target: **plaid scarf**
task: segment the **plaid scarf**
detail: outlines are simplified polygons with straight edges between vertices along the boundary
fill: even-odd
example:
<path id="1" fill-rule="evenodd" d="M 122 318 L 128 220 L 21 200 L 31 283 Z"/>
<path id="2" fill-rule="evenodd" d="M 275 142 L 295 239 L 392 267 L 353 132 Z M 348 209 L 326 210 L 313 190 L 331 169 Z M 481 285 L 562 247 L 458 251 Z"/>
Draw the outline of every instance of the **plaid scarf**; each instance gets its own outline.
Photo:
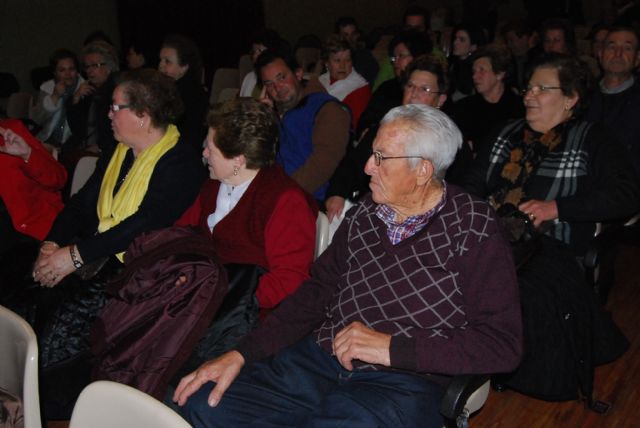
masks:
<path id="1" fill-rule="evenodd" d="M 576 194 L 578 178 L 587 174 L 589 156 L 584 147 L 586 138 L 593 124 L 573 119 L 558 125 L 544 134 L 538 133 L 530 129 L 524 119 L 510 123 L 504 128 L 491 149 L 486 178 L 487 182 L 494 183 L 489 201 L 496 209 L 505 204 L 510 203 L 517 207 L 520 203 L 535 198 L 526 192 L 532 187 L 531 181 L 535 179 L 538 190 L 535 199 L 551 200 Z M 566 243 L 570 243 L 570 227 L 568 223 L 557 220 L 548 233 L 553 237 Z M 542 186 L 545 190 L 541 196 L 539 190 Z"/>
<path id="2" fill-rule="evenodd" d="M 525 200 L 526 196 L 523 189 L 529 178 L 537 169 L 543 159 L 547 156 L 548 152 L 557 147 L 560 142 L 566 123 L 562 123 L 544 134 L 537 132 L 526 126 L 523 131 L 523 139 L 517 139 L 510 149 L 509 159 L 503 166 L 497 187 L 489 198 L 489 203 L 497 210 L 505 204 L 511 204 L 517 207 L 521 201 Z"/>

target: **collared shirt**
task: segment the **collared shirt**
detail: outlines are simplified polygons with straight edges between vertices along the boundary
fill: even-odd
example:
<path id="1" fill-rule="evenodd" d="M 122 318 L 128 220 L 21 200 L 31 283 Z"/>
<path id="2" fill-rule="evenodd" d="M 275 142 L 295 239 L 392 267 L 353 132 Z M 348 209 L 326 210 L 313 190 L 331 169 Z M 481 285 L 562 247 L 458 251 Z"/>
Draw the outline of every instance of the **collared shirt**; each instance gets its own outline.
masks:
<path id="1" fill-rule="evenodd" d="M 212 231 L 216 224 L 220 222 L 237 204 L 253 180 L 252 178 L 237 186 L 232 186 L 225 183 L 221 183 L 218 192 L 216 204 L 216 210 L 208 216 L 207 221 L 210 231 Z"/>
<path id="2" fill-rule="evenodd" d="M 440 201 L 431 209 L 425 213 L 408 217 L 401 223 L 395 223 L 396 212 L 386 204 L 379 204 L 375 211 L 376 216 L 382 220 L 387 225 L 387 234 L 393 246 L 421 231 L 438 212 L 444 207 L 446 199 L 447 191 L 446 183 L 443 181 L 443 193 Z"/>

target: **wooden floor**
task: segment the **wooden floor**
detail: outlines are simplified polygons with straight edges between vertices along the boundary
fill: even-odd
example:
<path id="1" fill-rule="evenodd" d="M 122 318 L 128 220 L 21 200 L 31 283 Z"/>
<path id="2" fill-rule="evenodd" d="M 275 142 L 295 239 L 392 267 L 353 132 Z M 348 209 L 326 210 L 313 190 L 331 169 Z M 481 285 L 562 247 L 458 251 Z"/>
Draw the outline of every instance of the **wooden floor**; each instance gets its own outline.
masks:
<path id="1" fill-rule="evenodd" d="M 611 428 L 640 427 L 640 247 L 623 247 L 616 261 L 616 279 L 610 295 L 607 307 L 615 321 L 625 334 L 631 343 L 630 348 L 618 361 L 596 368 L 594 398 L 610 403 L 611 407 L 607 414 L 601 415 L 587 409 L 578 401 L 554 403 L 533 399 L 512 391 L 498 392 L 492 391 L 484 407 L 470 421 L 470 428 L 520 427 L 535 428 L 554 428 L 558 427 L 583 428 Z"/>
<path id="2" fill-rule="evenodd" d="M 554 403 L 533 399 L 512 391 L 498 392 L 492 391 L 483 409 L 471 418 L 470 428 L 520 427 L 535 428 L 611 428 L 640 427 L 640 247 L 624 247 L 618 257 L 616 264 L 616 283 L 611 292 L 607 306 L 616 322 L 621 328 L 631 343 L 631 348 L 616 362 L 596 368 L 594 397 L 612 404 L 608 414 L 600 415 L 584 408 L 583 404 L 576 402 L 568 402 Z M 47 428 L 68 428 L 68 421 L 50 421 Z"/>

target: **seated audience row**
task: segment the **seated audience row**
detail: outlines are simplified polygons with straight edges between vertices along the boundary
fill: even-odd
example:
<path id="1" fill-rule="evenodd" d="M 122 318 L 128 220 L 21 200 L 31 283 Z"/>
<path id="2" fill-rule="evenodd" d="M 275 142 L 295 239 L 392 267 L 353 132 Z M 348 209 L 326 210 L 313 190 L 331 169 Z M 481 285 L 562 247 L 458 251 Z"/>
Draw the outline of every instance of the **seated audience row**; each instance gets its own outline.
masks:
<path id="1" fill-rule="evenodd" d="M 62 50 L 51 56 L 54 79 L 44 83 L 33 116 L 43 125 L 38 138 L 60 149 L 67 168 L 88 150 L 100 156 L 96 170 L 82 190 L 63 208 L 59 191 L 66 179 L 65 171 L 17 121 L 0 121 L 0 162 L 19 186 L 0 186 L 2 221 L 30 238 L 21 240 L 38 253 L 32 272 L 33 282 L 53 290 L 5 289 L 0 302 L 31 318 L 41 339 L 41 364 L 49 369 L 83 354 L 90 326 L 106 300 L 104 282 L 121 271 L 126 249 L 141 234 L 177 224 L 194 226 L 210 240 L 222 263 L 257 265 L 260 275 L 254 293 L 263 315 L 274 309 L 246 339 L 241 337 L 256 326 L 256 313 L 248 325 L 234 326 L 239 333 L 209 354 L 195 353 L 178 374 L 185 374 L 173 396 L 186 418 L 197 426 L 216 426 L 230 420 L 279 422 L 294 415 L 301 423 L 329 417 L 341 420 L 356 412 L 363 427 L 384 415 L 391 426 L 399 423 L 388 407 L 414 408 L 417 395 L 426 406 L 410 411 L 410 423 L 442 424 L 437 405 L 449 375 L 465 372 L 490 373 L 512 371 L 503 382 L 521 391 L 544 397 L 539 385 L 530 383 L 552 365 L 553 341 L 537 339 L 554 336 L 555 313 L 579 308 L 572 336 L 604 324 L 597 334 L 620 335 L 614 324 L 606 324 L 577 261 L 583 256 L 597 221 L 621 221 L 640 210 L 640 133 L 633 117 L 638 96 L 634 72 L 640 60 L 638 33 L 627 27 L 608 28 L 598 59 L 604 72 L 599 87 L 591 91 L 592 72 L 575 55 L 572 28 L 552 19 L 543 25 L 541 55 L 531 54 L 529 34 L 509 25 L 502 30 L 512 53 L 494 45 L 483 46 L 485 33 L 469 24 L 455 30 L 449 66 L 431 43 L 426 28 L 398 33 L 388 47 L 395 75 L 371 95 L 370 83 L 354 69 L 354 45 L 339 36 L 329 38 L 323 55 L 328 72 L 310 81 L 278 42 L 255 43 L 254 73 L 260 100 L 233 100 L 210 111 L 204 151 L 210 179 L 204 182 L 197 154 L 202 151 L 207 97 L 202 85 L 202 59 L 195 43 L 184 36 L 170 36 L 161 44 L 158 71 L 146 69 L 119 75 L 115 48 L 102 40 L 89 43 L 82 50 L 83 80 L 74 53 Z M 353 375 L 362 382 L 362 393 L 347 392 L 349 407 L 337 406 L 334 394 L 320 389 L 302 360 L 309 359 L 331 376 Z M 317 207 L 325 208 L 330 220 L 345 218 L 326 254 L 312 267 Z M 426 278 L 396 277 L 401 293 L 391 296 L 377 277 L 393 278 L 399 270 L 425 273 Z M 286 407 L 282 400 L 301 379 L 309 383 L 298 406 Z M 375 406 L 359 405 L 376 381 L 385 386 Z M 446 309 L 435 304 L 445 287 L 456 290 Z M 415 391 L 410 399 L 391 392 L 390 384 Z M 237 406 L 236 400 L 261 395 L 255 406 Z M 433 247 L 433 236 L 444 236 L 451 247 Z M 276 376 L 275 365 L 286 367 L 292 377 Z M 616 358 L 625 350 L 614 346 L 606 355 Z M 350 199 L 357 206 L 345 213 L 345 201 Z M 0 252 L 0 271 L 10 267 Z M 599 353 L 597 335 L 589 352 Z M 512 245 L 503 240 L 500 229 L 505 228 Z M 522 99 L 511 89 L 524 86 Z M 358 310 L 368 300 L 380 302 Z M 461 183 L 472 196 L 451 183 Z"/>

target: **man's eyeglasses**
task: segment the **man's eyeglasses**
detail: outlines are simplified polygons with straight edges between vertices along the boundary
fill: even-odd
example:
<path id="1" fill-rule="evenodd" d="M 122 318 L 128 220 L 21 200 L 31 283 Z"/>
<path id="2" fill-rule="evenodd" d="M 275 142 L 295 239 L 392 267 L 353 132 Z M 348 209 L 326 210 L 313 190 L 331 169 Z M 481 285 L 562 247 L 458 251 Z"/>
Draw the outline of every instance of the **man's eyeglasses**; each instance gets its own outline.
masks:
<path id="1" fill-rule="evenodd" d="M 535 85 L 531 85 L 527 86 L 527 88 L 522 90 L 522 94 L 523 96 L 527 94 L 530 91 L 532 95 L 536 96 L 542 93 L 546 93 L 550 91 L 551 90 L 558 89 L 562 89 L 561 87 L 557 86 Z"/>
<path id="2" fill-rule="evenodd" d="M 412 57 L 412 54 L 410 53 L 403 53 L 395 56 L 391 56 L 390 59 L 391 63 L 395 63 L 400 60 L 408 57 Z"/>
<path id="3" fill-rule="evenodd" d="M 424 159 L 423 157 L 419 156 L 387 156 L 381 155 L 383 154 L 378 151 L 374 151 L 373 150 L 372 155 L 374 158 L 375 164 L 376 166 L 380 166 L 381 162 L 385 160 L 392 159 L 404 159 L 413 158 Z"/>
<path id="4" fill-rule="evenodd" d="M 414 83 L 410 81 L 405 84 L 405 90 L 411 91 L 416 90 L 420 91 L 423 95 L 434 94 L 439 94 L 442 93 L 438 91 L 431 88 L 427 86 L 419 86 L 414 84 Z"/>
<path id="5" fill-rule="evenodd" d="M 111 112 L 114 113 L 124 109 L 130 108 L 131 106 L 127 104 L 111 104 L 110 107 L 109 106 Z"/>
<path id="6" fill-rule="evenodd" d="M 98 63 L 88 64 L 84 65 L 84 70 L 87 71 L 95 69 L 98 69 L 107 64 L 103 62 L 102 63 Z"/>
<path id="7" fill-rule="evenodd" d="M 267 87 L 268 88 L 273 87 L 276 83 L 280 83 L 287 79 L 289 75 L 288 73 L 280 73 L 276 75 L 274 80 L 269 80 L 263 81 L 263 86 Z"/>

